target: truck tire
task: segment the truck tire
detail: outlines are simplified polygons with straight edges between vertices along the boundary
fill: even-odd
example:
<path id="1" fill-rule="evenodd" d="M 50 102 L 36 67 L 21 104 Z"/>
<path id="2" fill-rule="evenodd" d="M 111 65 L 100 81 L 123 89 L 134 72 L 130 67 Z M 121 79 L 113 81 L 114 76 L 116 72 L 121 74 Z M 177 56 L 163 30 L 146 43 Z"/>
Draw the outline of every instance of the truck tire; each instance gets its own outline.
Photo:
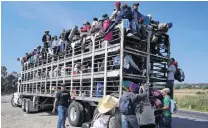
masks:
<path id="1" fill-rule="evenodd" d="M 21 105 L 22 107 L 22 111 L 25 112 L 25 105 L 26 99 L 24 98 L 23 97 Z"/>
<path id="2" fill-rule="evenodd" d="M 26 113 L 30 113 L 30 99 L 26 99 L 25 108 Z"/>
<path id="3" fill-rule="evenodd" d="M 11 99 L 11 105 L 14 107 L 18 106 L 14 103 L 14 94 Z"/>
<path id="4" fill-rule="evenodd" d="M 72 102 L 69 107 L 68 110 L 68 118 L 70 125 L 74 126 L 75 127 L 81 126 L 84 120 L 84 109 L 82 105 L 80 103 L 76 102 Z"/>

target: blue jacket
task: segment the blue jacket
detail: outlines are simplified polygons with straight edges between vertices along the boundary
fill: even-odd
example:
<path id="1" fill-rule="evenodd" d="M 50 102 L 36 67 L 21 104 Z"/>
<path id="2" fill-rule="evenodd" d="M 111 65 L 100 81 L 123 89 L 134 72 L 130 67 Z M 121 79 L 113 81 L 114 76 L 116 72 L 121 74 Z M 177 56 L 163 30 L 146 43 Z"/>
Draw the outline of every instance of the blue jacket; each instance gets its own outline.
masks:
<path id="1" fill-rule="evenodd" d="M 121 8 L 120 12 L 117 16 L 115 22 L 118 23 L 123 19 L 128 19 L 130 22 L 132 20 L 132 16 L 131 9 L 128 7 L 124 7 L 126 8 Z"/>
<path id="2" fill-rule="evenodd" d="M 139 20 L 142 16 L 143 15 L 139 12 L 133 9 L 132 14 L 132 18 L 135 20 L 139 21 Z M 137 17 L 134 17 L 134 14 L 137 13 Z"/>

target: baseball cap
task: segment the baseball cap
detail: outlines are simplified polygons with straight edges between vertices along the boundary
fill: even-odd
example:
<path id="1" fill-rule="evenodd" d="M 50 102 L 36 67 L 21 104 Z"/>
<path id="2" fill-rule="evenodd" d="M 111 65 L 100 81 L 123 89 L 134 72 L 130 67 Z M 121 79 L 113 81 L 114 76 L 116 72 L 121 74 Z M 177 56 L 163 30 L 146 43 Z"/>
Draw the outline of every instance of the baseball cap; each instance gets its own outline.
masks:
<path id="1" fill-rule="evenodd" d="M 116 2 L 115 4 L 116 6 L 120 6 L 122 4 L 120 2 Z"/>
<path id="2" fill-rule="evenodd" d="M 161 90 L 163 92 L 170 93 L 170 89 L 169 88 L 165 88 Z"/>
<path id="3" fill-rule="evenodd" d="M 134 3 L 133 6 L 139 6 L 139 3 Z"/>
<path id="4" fill-rule="evenodd" d="M 173 26 L 172 22 L 168 23 L 167 22 L 168 28 L 171 28 Z"/>

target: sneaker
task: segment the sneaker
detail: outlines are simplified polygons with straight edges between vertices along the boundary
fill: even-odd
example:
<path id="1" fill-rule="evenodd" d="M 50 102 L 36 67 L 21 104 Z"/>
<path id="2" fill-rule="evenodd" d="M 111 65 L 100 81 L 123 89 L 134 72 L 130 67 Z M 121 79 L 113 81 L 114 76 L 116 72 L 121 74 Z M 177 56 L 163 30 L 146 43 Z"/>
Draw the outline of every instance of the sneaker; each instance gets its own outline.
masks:
<path id="1" fill-rule="evenodd" d="M 128 33 L 127 36 L 130 37 L 135 35 L 131 33 Z"/>

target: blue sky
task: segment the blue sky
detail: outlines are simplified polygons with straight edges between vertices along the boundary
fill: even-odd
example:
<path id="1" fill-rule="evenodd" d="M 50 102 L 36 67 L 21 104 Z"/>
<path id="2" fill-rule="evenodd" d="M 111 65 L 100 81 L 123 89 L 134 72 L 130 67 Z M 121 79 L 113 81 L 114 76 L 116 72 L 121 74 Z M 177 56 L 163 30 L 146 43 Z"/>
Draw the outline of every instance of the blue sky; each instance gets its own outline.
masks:
<path id="1" fill-rule="evenodd" d="M 2 17 L 1 32 L 2 57 L 1 64 L 6 66 L 9 72 L 14 71 L 21 72 L 20 63 L 15 60 L 19 57 L 22 57 L 27 52 L 29 52 L 38 45 L 42 45 L 41 39 L 45 29 L 48 29 L 52 35 L 59 35 L 63 28 L 68 29 L 74 26 L 75 24 L 79 26 L 86 21 L 92 21 L 93 16 L 100 17 L 105 13 L 111 14 L 113 10 L 115 2 L 2 2 Z M 173 28 L 169 32 L 171 39 L 171 52 L 173 57 L 179 62 L 179 66 L 185 71 L 186 77 L 185 82 L 200 82 L 204 82 L 208 83 L 208 44 L 207 40 L 208 36 L 208 16 L 207 18 L 208 10 L 208 2 L 140 2 L 139 10 L 144 14 L 152 14 L 154 20 L 158 20 L 161 22 L 173 22 Z M 122 2 L 131 5 L 135 2 Z"/>

